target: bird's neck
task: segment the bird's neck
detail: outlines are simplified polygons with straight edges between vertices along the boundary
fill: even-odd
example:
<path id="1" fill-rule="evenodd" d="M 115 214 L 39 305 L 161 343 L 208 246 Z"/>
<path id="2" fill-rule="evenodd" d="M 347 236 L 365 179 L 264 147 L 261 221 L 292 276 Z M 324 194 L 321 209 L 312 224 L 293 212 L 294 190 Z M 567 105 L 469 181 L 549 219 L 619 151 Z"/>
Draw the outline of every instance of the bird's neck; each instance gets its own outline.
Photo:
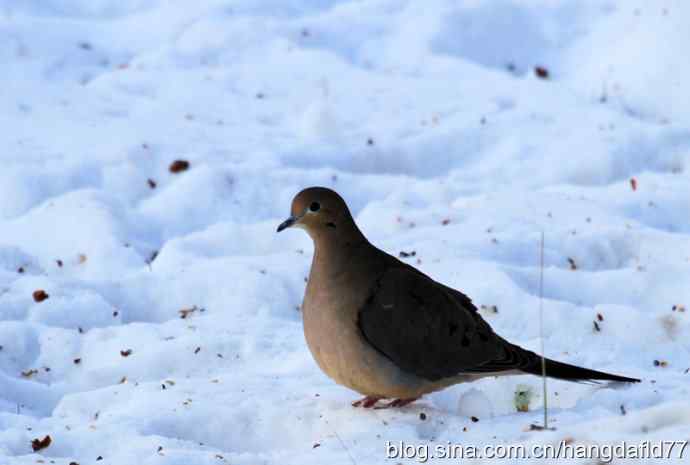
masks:
<path id="1" fill-rule="evenodd" d="M 315 248 L 311 271 L 310 280 L 317 272 L 323 280 L 323 278 L 336 278 L 342 275 L 349 266 L 359 255 L 360 250 L 370 244 L 358 229 L 347 234 L 339 234 L 335 231 L 330 235 L 322 235 L 314 239 Z"/>

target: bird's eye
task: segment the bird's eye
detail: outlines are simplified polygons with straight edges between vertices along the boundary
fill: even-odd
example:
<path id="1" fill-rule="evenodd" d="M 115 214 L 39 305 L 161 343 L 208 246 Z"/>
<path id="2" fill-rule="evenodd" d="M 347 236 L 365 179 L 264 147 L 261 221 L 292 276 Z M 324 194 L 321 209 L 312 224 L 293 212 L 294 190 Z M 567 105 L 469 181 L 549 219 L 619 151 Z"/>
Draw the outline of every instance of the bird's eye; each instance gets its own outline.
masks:
<path id="1" fill-rule="evenodd" d="M 309 210 L 312 212 L 317 212 L 320 208 L 320 204 L 317 202 L 312 202 L 309 207 Z"/>

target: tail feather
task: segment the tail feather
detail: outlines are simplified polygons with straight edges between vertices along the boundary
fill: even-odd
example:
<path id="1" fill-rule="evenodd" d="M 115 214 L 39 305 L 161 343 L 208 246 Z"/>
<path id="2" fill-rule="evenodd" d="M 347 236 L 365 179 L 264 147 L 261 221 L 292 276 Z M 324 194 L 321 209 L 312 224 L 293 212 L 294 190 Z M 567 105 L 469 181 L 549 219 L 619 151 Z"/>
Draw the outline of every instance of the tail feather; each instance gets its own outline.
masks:
<path id="1" fill-rule="evenodd" d="M 622 382 L 640 382 L 640 379 L 626 377 L 580 367 L 552 360 L 547 358 L 545 361 L 545 368 L 546 376 L 559 379 L 571 381 L 594 381 L 598 380 Z M 523 372 L 535 375 L 542 375 L 542 360 L 540 356 L 533 354 L 537 357 L 532 359 L 528 365 L 519 368 Z"/>

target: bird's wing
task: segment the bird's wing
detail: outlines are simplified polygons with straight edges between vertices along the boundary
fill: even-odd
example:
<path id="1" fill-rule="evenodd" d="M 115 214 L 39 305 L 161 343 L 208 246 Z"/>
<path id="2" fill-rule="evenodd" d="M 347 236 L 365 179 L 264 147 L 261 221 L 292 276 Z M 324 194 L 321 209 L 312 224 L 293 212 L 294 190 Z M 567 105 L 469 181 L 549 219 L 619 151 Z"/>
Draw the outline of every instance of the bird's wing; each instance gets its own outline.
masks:
<path id="1" fill-rule="evenodd" d="M 440 284 L 418 271 L 405 265 L 389 268 L 380 275 L 361 308 L 358 315 L 358 324 L 366 340 L 403 370 L 429 380 L 434 381 L 465 373 L 485 373 L 517 369 L 528 362 L 531 353 L 509 343 L 497 336 L 479 314 L 469 298 L 463 294 Z"/>

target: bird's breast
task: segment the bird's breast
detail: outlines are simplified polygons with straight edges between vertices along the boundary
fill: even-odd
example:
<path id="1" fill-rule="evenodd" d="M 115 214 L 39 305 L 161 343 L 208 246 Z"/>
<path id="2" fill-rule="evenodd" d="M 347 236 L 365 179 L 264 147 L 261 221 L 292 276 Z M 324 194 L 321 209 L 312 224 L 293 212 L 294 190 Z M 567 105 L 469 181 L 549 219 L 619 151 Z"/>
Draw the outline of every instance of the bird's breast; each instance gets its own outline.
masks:
<path id="1" fill-rule="evenodd" d="M 402 371 L 367 342 L 360 331 L 357 320 L 359 310 L 366 297 L 353 292 L 343 292 L 343 286 L 339 286 L 337 293 L 327 288 L 322 288 L 317 291 L 307 292 L 303 305 L 303 317 L 305 338 L 312 355 L 323 372 L 340 384 L 366 395 L 385 397 L 415 397 L 426 382 Z"/>

